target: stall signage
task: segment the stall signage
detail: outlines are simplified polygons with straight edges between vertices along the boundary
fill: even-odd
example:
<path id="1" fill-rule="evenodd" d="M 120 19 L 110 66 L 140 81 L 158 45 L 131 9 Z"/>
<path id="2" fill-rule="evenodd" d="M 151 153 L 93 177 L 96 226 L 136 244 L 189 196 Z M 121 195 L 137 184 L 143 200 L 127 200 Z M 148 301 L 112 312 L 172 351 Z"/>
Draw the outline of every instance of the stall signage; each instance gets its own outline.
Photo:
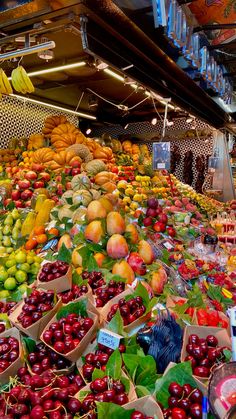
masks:
<path id="1" fill-rule="evenodd" d="M 100 329 L 98 336 L 98 343 L 110 348 L 114 350 L 119 347 L 120 341 L 120 340 L 124 337 L 111 331 L 107 329 Z"/>
<path id="2" fill-rule="evenodd" d="M 2 0 L 0 3 L 0 12 L 2 12 L 6 11 L 10 9 L 13 9 L 26 4 L 32 2 L 32 0 Z"/>
<path id="3" fill-rule="evenodd" d="M 170 142 L 159 142 L 157 143 L 153 143 L 153 150 L 152 154 L 153 158 L 153 170 L 164 170 L 162 169 L 169 170 L 170 168 Z"/>

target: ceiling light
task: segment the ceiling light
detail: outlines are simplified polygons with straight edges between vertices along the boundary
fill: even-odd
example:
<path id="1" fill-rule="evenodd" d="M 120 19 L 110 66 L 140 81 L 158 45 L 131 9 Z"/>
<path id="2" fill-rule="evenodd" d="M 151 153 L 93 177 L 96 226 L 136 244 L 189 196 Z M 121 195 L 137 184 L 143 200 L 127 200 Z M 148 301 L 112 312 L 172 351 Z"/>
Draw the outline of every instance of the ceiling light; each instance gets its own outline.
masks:
<path id="1" fill-rule="evenodd" d="M 133 83 L 130 85 L 133 89 L 138 90 L 138 85 L 134 83 Z"/>
<path id="2" fill-rule="evenodd" d="M 32 77 L 45 74 L 57 72 L 70 69 L 81 67 L 87 64 L 86 63 L 85 61 L 80 61 L 82 62 L 71 63 L 73 64 L 68 64 L 60 66 L 49 68 L 31 72 L 28 72 L 28 76 L 31 77 Z M 7 79 L 11 80 L 11 76 Z"/>
<path id="3" fill-rule="evenodd" d="M 43 106 L 58 110 L 62 111 L 75 115 L 80 116 L 87 119 L 95 120 L 97 119 L 96 116 L 81 112 L 75 111 L 62 107 L 45 102 L 39 101 L 40 100 L 35 100 L 30 98 L 21 96 L 19 95 L 11 94 L 10 96 L 14 97 L 21 100 L 26 101 L 39 105 L 43 105 Z"/>
<path id="4" fill-rule="evenodd" d="M 125 130 L 128 128 L 129 124 L 128 122 L 124 127 Z"/>
<path id="5" fill-rule="evenodd" d="M 103 70 L 107 68 L 108 66 L 108 64 L 107 64 L 102 61 L 98 60 L 96 63 L 96 68 L 99 70 Z"/>
<path id="6" fill-rule="evenodd" d="M 88 135 L 92 132 L 91 128 L 88 128 L 86 131 L 86 135 Z"/>
<path id="7" fill-rule="evenodd" d="M 44 61 L 48 61 L 54 58 L 54 52 L 52 50 L 48 50 L 46 51 L 45 51 L 38 53 L 38 57 L 41 59 L 46 60 Z"/>
<path id="8" fill-rule="evenodd" d="M 151 97 L 151 93 L 149 91 L 145 91 L 145 95 L 149 97 Z"/>
<path id="9" fill-rule="evenodd" d="M 167 119 L 167 126 L 169 127 L 174 125 L 174 122 L 172 121 L 168 121 Z"/>
<path id="10" fill-rule="evenodd" d="M 118 74 L 112 70 L 108 68 L 106 68 L 105 67 L 104 72 L 107 74 L 120 81 L 124 82 L 125 80 L 126 79 L 122 76 Z"/>
<path id="11" fill-rule="evenodd" d="M 185 122 L 189 124 L 193 122 L 193 118 L 189 116 L 186 120 L 187 121 Z"/>
<path id="12" fill-rule="evenodd" d="M 151 121 L 152 126 L 153 125 L 156 125 L 157 123 L 157 118 L 153 118 Z"/>

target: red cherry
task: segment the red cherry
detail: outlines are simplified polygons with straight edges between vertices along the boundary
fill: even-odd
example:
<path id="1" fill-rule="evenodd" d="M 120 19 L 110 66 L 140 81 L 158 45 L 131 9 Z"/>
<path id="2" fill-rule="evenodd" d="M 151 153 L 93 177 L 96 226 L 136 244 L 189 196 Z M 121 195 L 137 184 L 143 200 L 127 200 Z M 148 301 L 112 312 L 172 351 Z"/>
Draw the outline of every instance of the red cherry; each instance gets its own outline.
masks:
<path id="1" fill-rule="evenodd" d="M 186 419 L 186 414 L 184 410 L 180 408 L 176 407 L 172 409 L 172 413 L 171 418 L 174 419 Z"/>
<path id="2" fill-rule="evenodd" d="M 176 382 L 172 382 L 169 386 L 168 389 L 169 393 L 173 396 L 180 397 L 178 398 L 182 397 L 183 392 L 183 388 Z"/>

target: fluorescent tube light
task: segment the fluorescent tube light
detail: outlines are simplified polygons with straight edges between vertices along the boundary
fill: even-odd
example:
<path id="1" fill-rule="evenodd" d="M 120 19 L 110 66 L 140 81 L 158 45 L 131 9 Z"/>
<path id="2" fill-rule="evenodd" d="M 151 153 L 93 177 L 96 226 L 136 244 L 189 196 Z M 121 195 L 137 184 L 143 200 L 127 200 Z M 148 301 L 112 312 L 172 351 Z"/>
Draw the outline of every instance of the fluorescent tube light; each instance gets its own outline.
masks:
<path id="1" fill-rule="evenodd" d="M 108 68 L 105 68 L 103 71 L 107 74 L 120 81 L 124 82 L 125 80 L 126 79 L 122 76 L 118 74 L 112 70 Z"/>
<path id="2" fill-rule="evenodd" d="M 77 68 L 86 65 L 86 62 L 84 61 L 80 61 L 82 62 L 73 63 L 55 67 L 39 70 L 27 73 L 29 77 L 32 77 L 40 75 L 52 73 L 65 70 Z M 11 80 L 11 76 L 7 79 Z"/>
<path id="3" fill-rule="evenodd" d="M 86 113 L 75 111 L 62 107 L 45 102 L 40 101 L 26 97 L 21 96 L 19 95 L 11 94 L 10 96 L 21 100 L 30 102 L 36 104 L 41 105 L 54 109 L 62 111 L 75 115 L 88 119 L 92 120 L 96 120 L 97 119 L 96 116 L 91 115 Z"/>

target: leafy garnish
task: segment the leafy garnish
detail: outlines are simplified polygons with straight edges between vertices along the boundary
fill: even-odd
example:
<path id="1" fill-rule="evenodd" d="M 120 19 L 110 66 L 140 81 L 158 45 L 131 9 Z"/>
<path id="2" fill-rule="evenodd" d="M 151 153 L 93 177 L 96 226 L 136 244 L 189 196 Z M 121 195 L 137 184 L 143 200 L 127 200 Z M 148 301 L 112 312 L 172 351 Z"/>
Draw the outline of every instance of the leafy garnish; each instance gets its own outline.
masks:
<path id="1" fill-rule="evenodd" d="M 66 247 L 64 243 L 62 243 L 62 245 L 58 253 L 57 259 L 61 261 L 65 262 L 69 264 L 71 263 L 72 254 L 70 250 Z"/>
<path id="2" fill-rule="evenodd" d="M 106 375 L 110 376 L 111 377 L 115 380 L 117 380 L 121 377 L 122 361 L 121 355 L 118 348 L 111 354 L 111 355 L 106 365 Z"/>
<path id="3" fill-rule="evenodd" d="M 59 320 L 63 317 L 67 317 L 68 314 L 73 313 L 77 314 L 83 317 L 87 317 L 87 299 L 84 299 L 77 302 L 71 303 L 59 309 L 56 315 L 57 320 Z"/>
<path id="4" fill-rule="evenodd" d="M 107 329 L 112 331 L 115 333 L 119 334 L 123 336 L 127 335 L 126 334 L 124 331 L 124 327 L 123 320 L 122 318 L 119 310 L 117 310 L 117 311 L 109 323 L 108 322 Z"/>

